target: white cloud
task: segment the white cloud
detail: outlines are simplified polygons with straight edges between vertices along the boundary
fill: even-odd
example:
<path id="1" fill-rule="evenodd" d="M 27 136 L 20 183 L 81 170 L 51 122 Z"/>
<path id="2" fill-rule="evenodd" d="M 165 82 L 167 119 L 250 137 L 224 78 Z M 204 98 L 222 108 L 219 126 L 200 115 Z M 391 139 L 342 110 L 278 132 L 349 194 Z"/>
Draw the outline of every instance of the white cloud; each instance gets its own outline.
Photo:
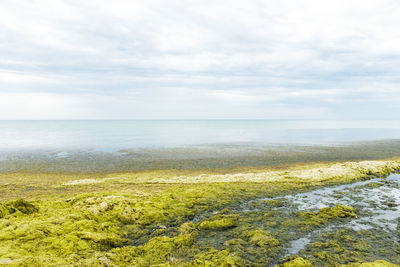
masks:
<path id="1" fill-rule="evenodd" d="M 44 83 L 51 82 L 51 80 L 45 77 L 37 75 L 29 74 L 24 74 L 9 72 L 1 72 L 0 70 L 0 82 L 3 83 L 20 83 L 24 84 L 29 83 Z"/>
<path id="2" fill-rule="evenodd" d="M 281 109 L 296 110 L 293 117 L 317 116 L 312 111 L 325 109 L 317 115 L 344 116 L 346 109 L 353 111 L 352 103 L 388 103 L 392 108 L 389 112 L 400 111 L 394 104 L 400 97 L 399 80 L 400 56 L 400 2 L 393 0 L 285 1 L 205 1 L 117 0 L 112 2 L 100 0 L 87 2 L 58 0 L 14 1 L 0 1 L 0 91 L 1 103 L 14 103 L 15 109 L 9 108 L 4 118 L 46 118 L 44 110 L 55 109 L 51 118 L 59 117 L 136 118 L 180 117 L 185 116 L 206 117 L 264 116 L 268 118 L 286 113 Z M 35 96 L 38 101 L 45 101 L 43 112 L 23 103 L 27 95 Z M 163 108 L 147 108 L 158 105 Z M 51 106 L 54 101 L 60 104 Z"/>
<path id="3" fill-rule="evenodd" d="M 87 116 L 92 116 L 82 103 L 79 97 L 66 95 L 39 93 L 0 93 L 0 119 L 6 120 L 9 119 L 62 119 L 85 118 L 83 114 Z"/>

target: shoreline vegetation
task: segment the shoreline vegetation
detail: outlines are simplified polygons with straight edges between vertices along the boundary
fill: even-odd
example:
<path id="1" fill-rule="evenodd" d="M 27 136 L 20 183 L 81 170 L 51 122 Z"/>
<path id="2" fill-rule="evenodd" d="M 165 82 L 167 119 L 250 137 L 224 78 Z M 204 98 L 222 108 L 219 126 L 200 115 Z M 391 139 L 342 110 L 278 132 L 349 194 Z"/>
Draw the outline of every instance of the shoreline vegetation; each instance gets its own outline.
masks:
<path id="1" fill-rule="evenodd" d="M 310 234 L 332 226 L 344 224 L 361 215 L 360 208 L 343 205 L 339 202 L 320 209 L 312 211 L 291 208 L 284 212 L 278 208 L 292 206 L 283 196 L 341 184 L 348 184 L 377 177 L 385 177 L 400 170 L 400 157 L 386 160 L 348 162 L 302 163 L 279 166 L 269 166 L 237 167 L 229 169 L 173 169 L 110 173 L 5 172 L 0 174 L 0 265 L 35 266 L 69 265 L 74 266 L 268 266 L 274 265 L 289 266 L 395 266 L 400 263 L 400 247 L 387 239 L 381 231 L 345 228 L 331 228 L 294 255 L 288 255 L 287 250 L 293 241 Z M 399 225 L 391 234 L 400 235 Z M 373 246 L 377 239 L 380 243 L 379 248 Z"/>

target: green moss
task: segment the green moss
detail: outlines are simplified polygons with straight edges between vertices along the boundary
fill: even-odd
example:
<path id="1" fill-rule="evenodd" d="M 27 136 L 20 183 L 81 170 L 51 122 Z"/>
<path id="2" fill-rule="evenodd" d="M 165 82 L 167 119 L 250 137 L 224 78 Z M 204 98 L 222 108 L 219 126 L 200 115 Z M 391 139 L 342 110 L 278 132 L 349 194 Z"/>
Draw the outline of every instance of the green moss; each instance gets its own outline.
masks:
<path id="1" fill-rule="evenodd" d="M 118 266 L 127 266 L 131 265 L 144 266 L 150 266 L 161 264 L 177 264 L 182 262 L 182 260 L 173 256 L 176 255 L 184 255 L 188 253 L 194 241 L 193 237 L 190 235 L 181 235 L 173 238 L 165 236 L 155 237 L 145 244 L 141 246 L 135 247 L 134 246 L 128 247 L 117 248 L 110 250 L 107 254 L 107 258 L 109 259 Z"/>
<path id="2" fill-rule="evenodd" d="M 224 246 L 229 247 L 242 247 L 248 243 L 242 239 L 238 238 L 235 239 L 232 239 L 225 242 L 224 241 Z"/>
<path id="3" fill-rule="evenodd" d="M 174 250 L 187 247 L 193 244 L 193 237 L 190 235 L 182 235 L 174 238 L 166 237 L 168 236 L 156 237 L 154 238 L 144 245 L 140 247 L 143 251 L 144 257 L 149 259 L 153 263 L 160 262 L 164 262 L 169 259 L 169 255 L 170 256 Z"/>
<path id="4" fill-rule="evenodd" d="M 334 208 L 326 207 L 317 212 L 300 212 L 299 211 L 298 216 L 303 218 L 305 219 L 304 224 L 307 225 L 313 225 L 318 226 L 326 223 L 328 220 L 333 219 L 341 218 L 356 217 L 356 214 L 352 207 L 350 207 L 343 205 L 337 204 Z"/>
<path id="5" fill-rule="evenodd" d="M 314 256 L 319 259 L 322 260 L 329 260 L 327 259 L 331 258 L 328 253 L 324 251 L 322 251 L 315 253 Z"/>
<path id="6" fill-rule="evenodd" d="M 348 266 L 357 266 L 361 263 L 371 261 L 378 259 L 383 259 L 392 261 L 398 263 L 400 259 L 393 249 L 394 246 L 392 236 L 383 230 L 374 229 L 357 231 L 347 228 L 325 233 L 318 236 L 317 241 L 310 243 L 304 251 L 304 255 L 313 255 L 307 258 L 317 266 L 332 266 L 353 263 Z"/>
<path id="7" fill-rule="evenodd" d="M 376 188 L 382 186 L 382 183 L 370 182 L 372 183 L 368 183 L 367 186 L 372 188 Z"/>
<path id="8" fill-rule="evenodd" d="M 214 266 L 221 266 L 225 267 L 234 266 L 242 266 L 243 262 L 242 258 L 237 255 L 229 250 L 222 250 L 210 249 L 209 251 L 204 253 L 200 253 L 195 256 L 195 260 L 190 263 L 190 266 L 205 266 L 209 267 Z"/>
<path id="9" fill-rule="evenodd" d="M 278 175 L 283 171 L 244 173 L 250 177 L 259 177 L 261 182 L 254 181 L 223 183 L 166 184 L 169 178 L 185 180 L 185 176 L 176 178 L 173 171 L 163 178 L 163 172 L 148 174 L 158 183 L 163 180 L 165 184 L 147 184 L 144 174 L 132 175 L 121 180 L 113 179 L 90 185 L 58 186 L 57 190 L 67 195 L 41 195 L 40 199 L 30 202 L 19 200 L 0 203 L 0 262 L 11 262 L 16 265 L 35 266 L 39 265 L 60 266 L 72 265 L 79 266 L 147 266 L 155 265 L 180 266 L 269 266 L 280 258 L 291 241 L 305 235 L 304 226 L 317 226 L 335 220 L 355 216 L 354 210 L 349 207 L 339 205 L 312 213 L 297 213 L 293 210 L 283 212 L 279 207 L 286 205 L 286 200 L 276 199 L 272 201 L 254 201 L 254 199 L 276 197 L 280 195 L 338 182 L 347 182 L 364 177 L 373 167 L 355 164 L 336 164 L 330 173 L 321 178 L 313 173 L 319 173 L 309 166 L 304 166 L 286 170 L 285 176 Z M 372 252 L 369 248 L 377 246 L 370 239 L 362 240 L 368 233 L 347 232 L 329 234 L 311 243 L 306 252 L 307 259 L 317 265 L 365 261 Z M 261 210 L 238 212 L 247 201 L 256 203 Z M 339 165 L 341 171 L 350 169 L 350 174 L 336 177 L 336 169 Z M 223 172 L 217 179 L 242 177 Z M 330 170 L 329 165 L 320 164 L 323 170 Z M 72 178 L 62 178 L 64 184 Z M 202 178 L 213 180 L 208 174 Z M 194 173 L 190 178 L 196 181 Z M 300 258 L 294 261 L 300 265 Z M 353 170 L 354 165 L 361 170 Z M 89 177 L 97 180 L 102 177 Z M 382 169 L 379 164 L 377 171 Z"/>
<path id="10" fill-rule="evenodd" d="M 108 265 L 112 266 L 114 265 L 117 266 L 127 266 L 136 264 L 138 267 L 139 256 L 140 258 L 143 254 L 143 250 L 137 247 L 133 246 L 127 246 L 119 248 L 115 248 L 109 251 L 104 257 L 108 260 L 112 262 L 113 263 Z"/>
<path id="11" fill-rule="evenodd" d="M 220 230 L 224 230 L 235 227 L 237 224 L 235 219 L 229 218 L 221 218 L 223 219 L 218 219 L 210 221 L 208 220 L 199 223 L 198 228 L 200 230 L 216 230 L 216 231 Z"/>
<path id="12" fill-rule="evenodd" d="M 280 207 L 285 206 L 285 201 L 280 199 L 272 199 L 270 200 L 263 200 L 263 203 L 266 205 L 274 207 Z"/>
<path id="13" fill-rule="evenodd" d="M 343 267 L 399 267 L 400 265 L 395 264 L 382 260 L 376 260 L 378 261 L 363 263 L 356 263 L 344 265 L 340 265 Z"/>
<path id="14" fill-rule="evenodd" d="M 188 222 L 183 224 L 178 227 L 178 232 L 181 234 L 191 234 L 197 230 L 197 229 L 196 225 L 192 222 Z"/>
<path id="15" fill-rule="evenodd" d="M 313 266 L 310 261 L 304 259 L 296 256 L 297 257 L 292 257 L 288 258 L 288 260 L 278 266 L 282 267 L 311 267 Z"/>
<path id="16" fill-rule="evenodd" d="M 8 203 L 15 211 L 14 214 L 26 214 L 23 216 L 8 216 L 7 219 L 0 220 L 0 258 L 10 258 L 19 262 L 23 261 L 25 265 L 29 263 L 33 264 L 46 262 L 50 265 L 56 263 L 62 265 L 70 261 L 78 262 L 88 260 L 96 251 L 107 250 L 117 246 L 121 246 L 127 243 L 127 239 L 122 237 L 126 233 L 121 229 L 119 221 L 109 221 L 105 218 L 99 215 L 96 216 L 91 213 L 78 209 L 63 201 L 41 203 L 40 209 L 33 205 L 24 201 L 16 201 Z"/>
<path id="17" fill-rule="evenodd" d="M 270 232 L 262 230 L 263 229 L 260 229 L 256 230 L 250 231 L 246 234 L 249 238 L 249 242 L 257 245 L 258 246 L 263 247 L 267 246 L 272 247 L 276 247 L 280 244 L 278 240 L 272 236 Z"/>
<path id="18" fill-rule="evenodd" d="M 78 232 L 76 235 L 81 239 L 85 240 L 89 240 L 99 244 L 107 248 L 108 247 L 116 247 L 121 246 L 127 243 L 129 239 L 124 239 L 120 237 L 116 234 L 106 234 L 102 233 L 86 232 Z"/>
<path id="19" fill-rule="evenodd" d="M 6 203 L 0 203 L 0 218 L 2 218 L 8 215 L 16 213 L 19 214 L 31 214 L 38 211 L 37 207 L 31 203 L 22 199 L 17 199 L 19 200 L 4 202 Z"/>
<path id="20" fill-rule="evenodd" d="M 0 218 L 2 218 L 10 214 L 10 212 L 7 206 L 1 203 L 0 204 Z"/>
<path id="21" fill-rule="evenodd" d="M 371 248 L 371 246 L 369 245 L 367 241 L 361 239 L 356 241 L 353 244 L 353 248 L 357 251 L 363 251 L 365 252 L 370 250 Z"/>

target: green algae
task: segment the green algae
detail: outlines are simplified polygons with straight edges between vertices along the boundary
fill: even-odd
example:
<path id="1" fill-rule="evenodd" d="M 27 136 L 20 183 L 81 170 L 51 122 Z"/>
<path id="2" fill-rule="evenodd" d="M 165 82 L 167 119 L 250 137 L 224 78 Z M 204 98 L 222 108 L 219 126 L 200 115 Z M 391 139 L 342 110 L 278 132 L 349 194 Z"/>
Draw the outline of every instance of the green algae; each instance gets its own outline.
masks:
<path id="1" fill-rule="evenodd" d="M 210 221 L 209 220 L 201 222 L 198 227 L 200 231 L 201 230 L 224 230 L 235 227 L 237 225 L 235 220 L 231 218 L 220 218 L 222 219 L 218 219 Z"/>
<path id="2" fill-rule="evenodd" d="M 394 262 L 399 262 L 400 260 L 399 256 L 391 247 L 395 244 L 389 243 L 385 240 L 390 240 L 390 234 L 383 231 L 372 231 L 364 230 L 356 231 L 352 229 L 345 228 L 323 234 L 315 241 L 309 244 L 305 250 L 304 253 L 312 256 L 308 258 L 314 265 L 319 266 L 354 263 L 349 266 L 357 266 L 362 263 L 370 261 L 379 260 L 384 258 Z"/>
<path id="3" fill-rule="evenodd" d="M 269 206 L 274 207 L 281 207 L 286 205 L 284 204 L 286 204 L 284 200 L 278 199 L 270 199 L 268 200 L 263 200 L 262 203 Z"/>
<path id="4" fill-rule="evenodd" d="M 0 204 L 0 218 L 2 218 L 10 214 L 10 212 L 7 206 L 1 203 Z"/>
<path id="5" fill-rule="evenodd" d="M 191 266 L 222 266 L 226 267 L 231 266 L 242 266 L 243 264 L 243 259 L 237 255 L 236 254 L 236 253 L 229 250 L 217 250 L 212 248 L 207 252 L 200 253 L 196 255 L 194 260 L 188 265 Z"/>
<path id="6" fill-rule="evenodd" d="M 270 232 L 260 229 L 257 230 L 249 231 L 247 234 L 249 238 L 249 242 L 258 245 L 256 246 L 264 247 L 266 246 L 275 247 L 279 246 L 280 243 L 279 242 L 276 238 L 274 238 Z"/>
<path id="7" fill-rule="evenodd" d="M 299 216 L 305 219 L 304 224 L 305 225 L 312 225 L 319 226 L 325 224 L 328 220 L 341 218 L 356 217 L 356 214 L 353 208 L 343 205 L 337 204 L 334 208 L 326 207 L 317 212 L 299 212 L 298 215 Z"/>
<path id="8" fill-rule="evenodd" d="M 278 266 L 280 267 L 313 267 L 312 263 L 309 261 L 302 258 L 302 257 L 295 256 L 293 257 L 289 257 L 288 259 L 284 259 L 287 260 L 283 263 Z"/>
<path id="9" fill-rule="evenodd" d="M 174 263 L 173 256 L 172 258 L 173 253 L 178 253 L 185 254 L 187 249 L 193 244 L 193 237 L 190 235 L 182 235 L 172 238 L 165 236 L 155 237 L 145 244 L 141 246 L 135 247 L 135 249 L 129 248 L 128 251 L 131 257 L 133 257 L 131 261 L 121 260 L 117 261 L 117 264 L 127 264 L 127 262 L 132 263 L 138 264 L 140 266 L 152 265 L 156 264 L 169 263 Z M 118 256 L 121 253 L 115 253 L 122 250 L 122 248 L 118 250 L 114 250 L 110 251 L 110 255 L 114 254 Z M 113 259 L 113 255 L 109 258 Z"/>
<path id="10" fill-rule="evenodd" d="M 18 199 L 14 201 L 8 201 L 4 203 L 0 203 L 0 218 L 6 217 L 7 215 L 14 214 L 31 214 L 38 211 L 37 207 L 31 203 L 22 199 Z"/>
<path id="11" fill-rule="evenodd" d="M 118 235 L 113 233 L 112 234 L 98 233 L 90 232 L 86 232 L 82 231 L 84 232 L 78 232 L 76 233 L 77 237 L 83 240 L 87 240 L 92 241 L 99 244 L 104 248 L 115 247 L 123 246 L 124 244 L 128 243 L 129 239 L 124 239 L 119 236 Z"/>
<path id="12" fill-rule="evenodd" d="M 391 263 L 383 260 L 377 260 L 377 261 L 365 263 L 358 263 L 343 265 L 340 266 L 344 267 L 396 267 L 400 266 L 400 265 L 394 264 Z"/>
<path id="13" fill-rule="evenodd" d="M 115 180 L 105 183 L 102 192 L 80 193 L 61 197 L 55 196 L 30 202 L 22 200 L 2 202 L 0 206 L 0 212 L 5 213 L 0 219 L 0 261 L 25 266 L 42 265 L 127 266 L 200 266 L 267 266 L 278 261 L 291 240 L 298 238 L 309 231 L 336 220 L 346 220 L 356 216 L 355 210 L 350 207 L 338 205 L 332 208 L 328 207 L 316 212 L 284 213 L 273 209 L 290 204 L 280 199 L 257 201 L 254 207 L 263 209 L 240 213 L 236 212 L 241 203 L 261 197 L 271 197 L 298 191 L 339 181 L 345 182 L 354 181 L 354 177 L 342 176 L 323 181 L 310 179 L 305 181 L 292 178 L 288 181 L 253 183 L 210 183 L 165 185 L 152 193 L 135 194 L 126 191 L 120 192 Z M 291 259 L 292 263 L 311 262 L 317 266 L 340 263 L 363 262 L 377 259 L 369 257 L 371 247 L 375 247 L 374 238 L 383 233 L 360 233 L 348 231 L 323 236 L 321 240 L 314 240 L 307 248 L 301 258 Z M 88 185 L 75 185 L 71 191 L 89 190 Z M 360 177 L 365 177 L 366 170 L 360 168 Z M 136 184 L 128 185 L 124 182 L 123 186 L 139 186 Z M 391 255 L 395 263 L 397 256 Z M 339 255 L 343 256 L 346 260 L 340 260 Z M 94 184 L 99 190 L 101 184 Z M 377 253 L 382 258 L 384 253 Z M 290 260 L 282 264 L 290 264 Z"/>

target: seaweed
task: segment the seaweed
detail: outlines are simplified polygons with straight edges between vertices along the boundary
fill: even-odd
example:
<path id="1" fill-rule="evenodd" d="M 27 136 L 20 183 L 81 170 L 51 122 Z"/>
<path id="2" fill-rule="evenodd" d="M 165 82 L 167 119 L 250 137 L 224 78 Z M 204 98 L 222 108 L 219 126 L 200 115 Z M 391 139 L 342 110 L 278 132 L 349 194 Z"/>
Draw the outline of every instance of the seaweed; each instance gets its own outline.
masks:
<path id="1" fill-rule="evenodd" d="M 337 183 L 347 183 L 368 177 L 373 174 L 383 175 L 395 170 L 400 165 L 394 161 L 378 162 L 339 163 L 297 166 L 274 170 L 252 168 L 246 169 L 216 172 L 206 171 L 202 174 L 196 171 L 150 171 L 139 173 L 97 175 L 43 175 L 43 182 L 37 175 L 35 184 L 24 185 L 37 189 L 29 198 L 12 200 L 11 195 L 18 195 L 19 189 L 1 197 L 8 199 L 0 203 L 0 264 L 27 266 L 47 265 L 104 266 L 148 266 L 152 265 L 181 266 L 267 266 L 279 261 L 291 241 L 323 225 L 349 220 L 357 216 L 356 209 L 341 205 L 327 207 L 315 212 L 286 213 L 276 210 L 290 204 L 278 197 L 283 195 Z M 360 232 L 348 230 L 331 232 L 316 238 L 298 256 L 282 262 L 282 266 L 323 266 L 327 264 L 351 264 L 376 261 L 381 259 L 398 263 L 396 252 L 385 252 L 389 245 L 376 246 L 376 236 L 386 238 L 383 232 Z M 27 182 L 26 174 L 10 174 L 17 188 Z M 239 211 L 243 203 L 254 203 L 255 210 L 245 212 Z M 83 183 L 70 183 L 78 179 L 93 179 L 100 182 L 89 184 L 87 180 Z M 272 200 L 254 201 L 254 199 L 277 197 Z M 372 247 L 377 249 L 371 253 Z"/>

